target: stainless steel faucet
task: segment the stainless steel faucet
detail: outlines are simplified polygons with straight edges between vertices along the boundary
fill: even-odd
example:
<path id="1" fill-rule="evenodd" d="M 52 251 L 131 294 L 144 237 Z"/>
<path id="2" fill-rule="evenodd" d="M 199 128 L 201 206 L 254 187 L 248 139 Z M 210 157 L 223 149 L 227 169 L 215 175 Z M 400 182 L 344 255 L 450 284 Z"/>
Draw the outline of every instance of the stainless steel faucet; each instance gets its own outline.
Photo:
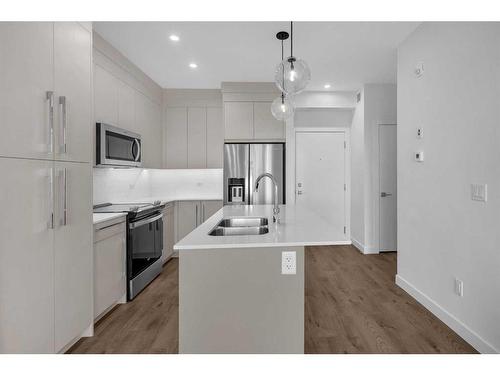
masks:
<path id="1" fill-rule="evenodd" d="M 273 222 L 280 222 L 279 213 L 280 213 L 280 209 L 278 203 L 278 184 L 275 178 L 272 174 L 268 173 L 263 173 L 257 177 L 255 184 L 255 192 L 257 192 L 259 187 L 259 183 L 262 178 L 266 177 L 270 178 L 272 182 L 274 185 L 274 192 L 273 199 L 274 203 L 273 214 Z"/>

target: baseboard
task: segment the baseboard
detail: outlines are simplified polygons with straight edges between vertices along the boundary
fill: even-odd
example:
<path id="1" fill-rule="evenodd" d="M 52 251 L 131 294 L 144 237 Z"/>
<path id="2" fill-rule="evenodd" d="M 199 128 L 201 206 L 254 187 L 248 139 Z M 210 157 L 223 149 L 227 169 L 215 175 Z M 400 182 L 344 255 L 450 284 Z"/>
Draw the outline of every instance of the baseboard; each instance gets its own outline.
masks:
<path id="1" fill-rule="evenodd" d="M 352 244 L 354 246 L 362 253 L 365 254 L 379 254 L 379 253 L 378 249 L 368 247 L 364 245 L 360 242 L 353 238 L 351 238 Z"/>
<path id="2" fill-rule="evenodd" d="M 489 354 L 500 353 L 500 350 L 495 348 L 467 326 L 426 295 L 420 291 L 399 275 L 396 275 L 395 283 L 414 298 L 438 318 L 442 321 L 460 336 L 472 346 L 481 353 Z"/>

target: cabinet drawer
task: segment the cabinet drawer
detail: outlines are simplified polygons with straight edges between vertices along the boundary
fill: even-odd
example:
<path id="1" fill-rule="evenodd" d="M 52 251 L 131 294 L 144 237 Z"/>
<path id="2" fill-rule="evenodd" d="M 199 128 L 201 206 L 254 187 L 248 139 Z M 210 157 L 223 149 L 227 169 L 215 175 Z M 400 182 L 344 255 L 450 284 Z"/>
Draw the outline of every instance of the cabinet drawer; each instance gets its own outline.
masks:
<path id="1" fill-rule="evenodd" d="M 125 221 L 120 222 L 122 223 L 114 224 L 110 224 L 110 225 L 95 229 L 94 243 L 104 240 L 115 235 L 119 233 L 124 233 L 126 228 Z"/>

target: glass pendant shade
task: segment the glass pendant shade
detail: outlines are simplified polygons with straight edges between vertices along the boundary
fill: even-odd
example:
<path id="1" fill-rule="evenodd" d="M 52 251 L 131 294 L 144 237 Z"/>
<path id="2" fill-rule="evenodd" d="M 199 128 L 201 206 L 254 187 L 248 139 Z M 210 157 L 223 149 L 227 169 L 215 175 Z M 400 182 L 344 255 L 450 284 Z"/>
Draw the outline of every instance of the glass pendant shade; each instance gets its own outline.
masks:
<path id="1" fill-rule="evenodd" d="M 278 64 L 275 74 L 275 81 L 278 88 L 287 95 L 294 95 L 299 93 L 304 90 L 310 81 L 311 77 L 310 69 L 305 61 L 294 57 L 289 57 Z"/>
<path id="2" fill-rule="evenodd" d="M 271 106 L 271 111 L 273 115 L 277 120 L 281 121 L 285 121 L 292 117 L 294 113 L 294 108 L 293 104 L 286 96 L 280 96 L 274 100 Z"/>

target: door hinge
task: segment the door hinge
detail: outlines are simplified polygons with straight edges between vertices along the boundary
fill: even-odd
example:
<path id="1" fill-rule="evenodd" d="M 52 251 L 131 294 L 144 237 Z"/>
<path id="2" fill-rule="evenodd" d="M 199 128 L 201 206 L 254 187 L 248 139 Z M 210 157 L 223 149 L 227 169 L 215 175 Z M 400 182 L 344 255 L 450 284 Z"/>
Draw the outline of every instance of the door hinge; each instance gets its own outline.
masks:
<path id="1" fill-rule="evenodd" d="M 344 191 L 346 191 L 346 184 L 344 184 Z"/>
<path id="2" fill-rule="evenodd" d="M 346 141 L 344 141 L 344 149 L 346 149 Z"/>
<path id="3" fill-rule="evenodd" d="M 344 234 L 346 234 L 346 226 L 344 226 Z"/>

